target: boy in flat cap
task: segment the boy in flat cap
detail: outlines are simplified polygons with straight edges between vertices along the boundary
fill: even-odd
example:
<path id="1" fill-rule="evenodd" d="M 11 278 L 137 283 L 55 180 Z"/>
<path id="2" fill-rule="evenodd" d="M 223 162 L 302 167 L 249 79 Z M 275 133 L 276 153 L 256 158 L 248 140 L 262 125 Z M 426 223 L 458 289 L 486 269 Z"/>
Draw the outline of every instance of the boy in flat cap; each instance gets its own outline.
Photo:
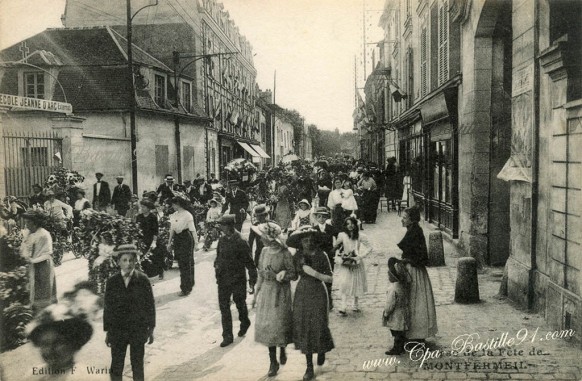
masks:
<path id="1" fill-rule="evenodd" d="M 154 298 L 151 285 L 147 276 L 143 273 L 135 269 L 137 262 L 138 250 L 136 246 L 131 244 L 124 244 L 117 247 L 114 251 L 121 271 L 107 280 L 104 302 L 103 324 L 106 332 L 106 343 L 111 349 L 112 360 L 110 376 L 112 381 L 121 381 L 122 377 L 127 347 L 130 346 L 130 356 L 133 374 L 133 379 L 137 381 L 144 381 L 144 347 L 146 342 L 152 344 L 154 340 L 153 333 L 156 319 Z"/>
<path id="2" fill-rule="evenodd" d="M 252 289 L 257 282 L 257 270 L 253 261 L 250 248 L 239 232 L 235 228 L 235 215 L 224 215 L 220 221 L 223 236 L 218 241 L 216 259 L 214 263 L 216 279 L 218 287 L 218 293 L 219 305 L 222 317 L 223 342 L 219 345 L 224 348 L 233 342 L 232 316 L 230 309 L 230 301 L 231 295 L 239 313 L 240 325 L 239 338 L 245 335 L 251 323 L 248 317 L 248 311 L 246 303 L 246 269 L 249 274 L 249 284 Z"/>

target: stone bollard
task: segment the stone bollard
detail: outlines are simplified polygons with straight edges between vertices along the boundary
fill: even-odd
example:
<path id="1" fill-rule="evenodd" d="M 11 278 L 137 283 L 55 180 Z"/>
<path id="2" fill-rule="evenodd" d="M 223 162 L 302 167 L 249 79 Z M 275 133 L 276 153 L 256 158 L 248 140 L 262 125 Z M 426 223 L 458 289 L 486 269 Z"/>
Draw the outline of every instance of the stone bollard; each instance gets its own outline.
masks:
<path id="1" fill-rule="evenodd" d="M 476 259 L 471 257 L 463 257 L 458 260 L 456 285 L 455 290 L 455 296 L 454 301 L 457 303 L 462 303 L 466 304 L 479 302 L 479 290 L 478 286 L 477 263 Z"/>
<path id="2" fill-rule="evenodd" d="M 444 254 L 442 232 L 432 232 L 429 236 L 429 240 L 428 255 L 429 259 L 428 266 L 431 267 L 441 266 L 445 266 L 445 261 Z"/>

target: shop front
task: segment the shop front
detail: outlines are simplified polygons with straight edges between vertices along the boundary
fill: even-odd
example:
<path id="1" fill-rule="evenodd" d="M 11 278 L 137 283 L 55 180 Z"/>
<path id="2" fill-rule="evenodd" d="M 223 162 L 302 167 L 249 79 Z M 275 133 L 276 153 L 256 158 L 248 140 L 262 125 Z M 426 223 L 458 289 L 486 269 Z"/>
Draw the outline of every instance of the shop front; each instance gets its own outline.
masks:
<path id="1" fill-rule="evenodd" d="M 411 179 L 414 201 L 423 211 L 425 219 L 456 238 L 458 234 L 458 163 L 457 156 L 458 148 L 456 106 L 456 87 L 452 87 L 442 91 L 420 105 L 417 112 L 411 114 L 407 121 L 399 130 L 400 148 L 399 152 L 401 168 L 404 176 L 407 172 Z"/>

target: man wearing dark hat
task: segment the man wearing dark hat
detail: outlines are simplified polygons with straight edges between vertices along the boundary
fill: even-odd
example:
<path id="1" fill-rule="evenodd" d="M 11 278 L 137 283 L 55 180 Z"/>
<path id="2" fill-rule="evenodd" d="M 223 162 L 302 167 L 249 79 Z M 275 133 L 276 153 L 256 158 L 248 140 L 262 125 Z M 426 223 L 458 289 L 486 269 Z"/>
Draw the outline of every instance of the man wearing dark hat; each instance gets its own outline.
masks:
<path id="1" fill-rule="evenodd" d="M 246 269 L 249 274 L 249 284 L 251 288 L 255 285 L 257 278 L 257 270 L 252 260 L 250 247 L 235 228 L 235 215 L 224 215 L 220 221 L 221 228 L 223 235 L 218 242 L 216 258 L 214 265 L 218 290 L 219 305 L 222 317 L 223 342 L 219 345 L 224 348 L 233 342 L 232 316 L 230 309 L 230 303 L 231 295 L 239 313 L 240 325 L 239 338 L 245 335 L 251 323 L 248 317 L 248 310 L 246 304 Z"/>
<path id="2" fill-rule="evenodd" d="M 102 180 L 103 176 L 103 173 L 98 172 L 95 174 L 97 181 L 93 186 L 93 202 L 92 204 L 94 209 L 100 211 L 106 211 L 107 207 L 111 201 L 111 193 L 108 182 Z"/>
<path id="3" fill-rule="evenodd" d="M 167 174 L 164 179 L 164 183 L 159 185 L 156 192 L 158 196 L 158 201 L 160 205 L 163 205 L 166 201 L 173 198 L 174 196 L 175 185 L 173 175 Z"/>
<path id="4" fill-rule="evenodd" d="M 256 266 L 258 266 L 260 255 L 262 250 L 264 246 L 262 241 L 259 235 L 257 235 L 253 229 L 250 230 L 248 244 L 252 251 L 253 245 L 255 242 L 254 261 Z M 255 219 L 254 226 L 264 223 L 268 221 L 268 215 L 270 208 L 264 204 L 259 204 L 254 207 L 253 212 Z"/>
<path id="5" fill-rule="evenodd" d="M 152 288 L 148 278 L 145 274 L 135 268 L 137 263 L 138 250 L 136 246 L 131 244 L 124 244 L 117 247 L 114 252 L 121 271 L 107 280 L 104 301 L 103 324 L 106 333 L 106 344 L 111 347 L 112 360 L 110 374 L 112 380 L 122 380 L 123 369 L 128 344 L 130 348 L 130 356 L 134 380 L 144 380 L 144 346 L 147 341 L 151 345 L 154 340 L 153 334 L 156 318 L 155 305 Z"/>
<path id="6" fill-rule="evenodd" d="M 39 205 L 43 205 L 45 201 L 45 198 L 42 192 L 42 188 L 39 184 L 35 184 L 31 187 L 33 188 L 33 193 L 29 198 L 29 204 L 30 206 Z"/>
<path id="7" fill-rule="evenodd" d="M 130 202 L 132 197 L 132 193 L 128 185 L 123 184 L 124 176 L 116 176 L 117 186 L 115 186 L 111 200 L 111 202 L 119 215 L 125 216 L 130 207 Z"/>
<path id="8" fill-rule="evenodd" d="M 241 231 L 243 223 L 246 218 L 246 211 L 249 205 L 248 197 L 245 192 L 239 189 L 239 182 L 236 180 L 230 180 L 229 183 L 229 189 L 226 193 L 226 200 L 223 206 L 223 214 L 230 207 L 230 212 L 228 213 L 235 215 L 235 226 L 236 230 Z"/>

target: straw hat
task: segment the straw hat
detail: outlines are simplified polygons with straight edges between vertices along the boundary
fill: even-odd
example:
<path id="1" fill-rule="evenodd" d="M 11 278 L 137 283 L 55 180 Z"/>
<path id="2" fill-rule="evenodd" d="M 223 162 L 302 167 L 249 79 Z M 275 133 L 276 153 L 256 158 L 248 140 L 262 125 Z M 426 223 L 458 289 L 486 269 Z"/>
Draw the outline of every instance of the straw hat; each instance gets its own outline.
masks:
<path id="1" fill-rule="evenodd" d="M 252 226 L 251 229 L 258 235 L 262 238 L 264 238 L 271 242 L 276 242 L 281 246 L 286 247 L 281 238 L 282 230 L 280 226 L 273 222 L 267 222 L 261 224 Z"/>

